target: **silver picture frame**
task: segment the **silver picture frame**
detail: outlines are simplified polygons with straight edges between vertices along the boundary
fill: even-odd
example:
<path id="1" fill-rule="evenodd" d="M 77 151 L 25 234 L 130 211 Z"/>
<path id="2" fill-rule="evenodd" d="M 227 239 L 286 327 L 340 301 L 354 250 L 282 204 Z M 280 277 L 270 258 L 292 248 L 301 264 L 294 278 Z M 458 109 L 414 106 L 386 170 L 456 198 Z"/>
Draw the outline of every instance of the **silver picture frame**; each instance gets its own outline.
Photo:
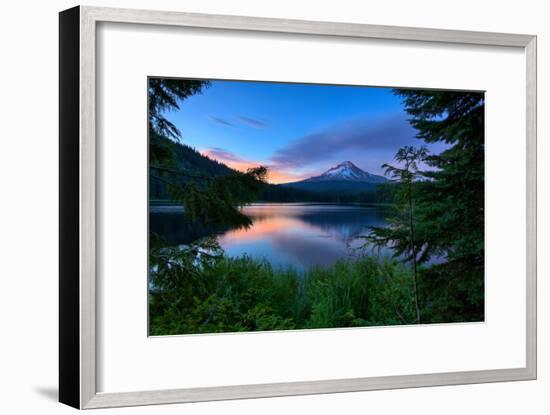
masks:
<path id="1" fill-rule="evenodd" d="M 536 254 L 536 105 L 537 97 L 536 60 L 537 38 L 533 35 L 464 31 L 264 18 L 78 6 L 61 12 L 59 17 L 60 75 L 60 267 L 59 284 L 60 296 L 59 401 L 80 409 L 298 395 L 509 381 L 536 380 L 537 354 L 536 319 Z M 341 379 L 296 382 L 113 393 L 99 393 L 96 388 L 96 205 L 96 30 L 99 22 L 109 22 L 214 29 L 330 36 L 346 38 L 383 39 L 401 41 L 417 41 L 515 48 L 524 51 L 526 74 L 526 108 L 527 200 L 526 321 L 525 341 L 526 365 L 520 368 Z"/>

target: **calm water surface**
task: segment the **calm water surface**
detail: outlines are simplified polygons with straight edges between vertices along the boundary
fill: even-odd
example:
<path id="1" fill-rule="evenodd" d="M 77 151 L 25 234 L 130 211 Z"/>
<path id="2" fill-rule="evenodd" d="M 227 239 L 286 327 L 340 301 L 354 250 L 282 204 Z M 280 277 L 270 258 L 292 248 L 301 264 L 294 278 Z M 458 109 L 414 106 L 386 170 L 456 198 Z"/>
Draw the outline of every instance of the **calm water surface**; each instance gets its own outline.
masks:
<path id="1" fill-rule="evenodd" d="M 363 245 L 360 236 L 367 234 L 369 226 L 377 226 L 381 227 L 386 225 L 385 217 L 390 213 L 386 207 L 370 206 L 295 203 L 256 203 L 243 208 L 242 212 L 252 219 L 252 226 L 247 229 L 220 229 L 192 226 L 186 223 L 182 209 L 177 207 L 150 207 L 150 225 L 151 231 L 158 233 L 171 244 L 180 245 L 188 243 L 201 236 L 216 234 L 220 244 L 228 256 L 238 257 L 245 254 L 256 259 L 267 259 L 273 266 L 284 268 L 290 266 L 303 270 L 315 265 L 330 265 L 345 257 L 352 258 L 360 253 L 355 249 Z M 370 248 L 369 253 L 384 255 L 392 254 L 388 249 L 379 252 Z"/>

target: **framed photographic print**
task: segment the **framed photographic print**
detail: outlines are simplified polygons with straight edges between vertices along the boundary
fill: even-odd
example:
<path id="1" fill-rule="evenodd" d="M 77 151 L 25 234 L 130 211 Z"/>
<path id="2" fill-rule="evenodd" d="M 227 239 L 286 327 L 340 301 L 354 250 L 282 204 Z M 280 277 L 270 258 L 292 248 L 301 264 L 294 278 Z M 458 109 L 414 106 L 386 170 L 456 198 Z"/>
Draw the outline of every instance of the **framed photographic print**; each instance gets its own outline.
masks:
<path id="1" fill-rule="evenodd" d="M 60 401 L 78 409 L 536 379 L 536 36 L 88 7 L 79 7 L 60 12 Z"/>

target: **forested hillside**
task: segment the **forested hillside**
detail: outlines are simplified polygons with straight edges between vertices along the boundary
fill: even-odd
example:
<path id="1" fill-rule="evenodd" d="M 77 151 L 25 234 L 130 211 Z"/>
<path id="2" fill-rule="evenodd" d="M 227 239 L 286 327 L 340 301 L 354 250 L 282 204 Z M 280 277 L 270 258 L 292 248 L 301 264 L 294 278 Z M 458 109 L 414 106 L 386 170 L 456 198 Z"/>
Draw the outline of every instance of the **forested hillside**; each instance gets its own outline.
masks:
<path id="1" fill-rule="evenodd" d="M 153 200 L 167 200 L 171 199 L 169 188 L 166 177 L 170 175 L 170 181 L 174 180 L 179 184 L 184 184 L 193 180 L 194 176 L 199 177 L 211 177 L 227 175 L 235 172 L 225 165 L 209 158 L 201 154 L 193 148 L 164 137 L 151 132 L 150 137 L 150 172 L 149 196 Z M 183 172 L 187 174 L 178 174 Z"/>

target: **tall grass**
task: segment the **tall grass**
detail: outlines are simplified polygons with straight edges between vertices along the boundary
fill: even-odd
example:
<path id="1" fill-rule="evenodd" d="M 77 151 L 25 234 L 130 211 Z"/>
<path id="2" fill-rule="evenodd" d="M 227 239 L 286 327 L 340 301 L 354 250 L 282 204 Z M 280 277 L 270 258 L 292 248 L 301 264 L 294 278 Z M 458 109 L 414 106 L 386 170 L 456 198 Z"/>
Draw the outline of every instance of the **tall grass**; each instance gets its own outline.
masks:
<path id="1" fill-rule="evenodd" d="M 203 256 L 197 265 L 195 252 L 193 261 L 181 254 L 174 253 L 157 257 L 152 262 L 152 282 L 154 286 L 149 295 L 150 335 L 299 329 L 368 326 L 415 323 L 414 301 L 411 272 L 406 266 L 391 260 L 367 256 L 354 260 L 342 260 L 329 267 L 315 267 L 302 274 L 293 269 L 275 269 L 266 261 L 258 261 L 246 256 L 238 258 L 229 258 L 222 255 Z"/>

